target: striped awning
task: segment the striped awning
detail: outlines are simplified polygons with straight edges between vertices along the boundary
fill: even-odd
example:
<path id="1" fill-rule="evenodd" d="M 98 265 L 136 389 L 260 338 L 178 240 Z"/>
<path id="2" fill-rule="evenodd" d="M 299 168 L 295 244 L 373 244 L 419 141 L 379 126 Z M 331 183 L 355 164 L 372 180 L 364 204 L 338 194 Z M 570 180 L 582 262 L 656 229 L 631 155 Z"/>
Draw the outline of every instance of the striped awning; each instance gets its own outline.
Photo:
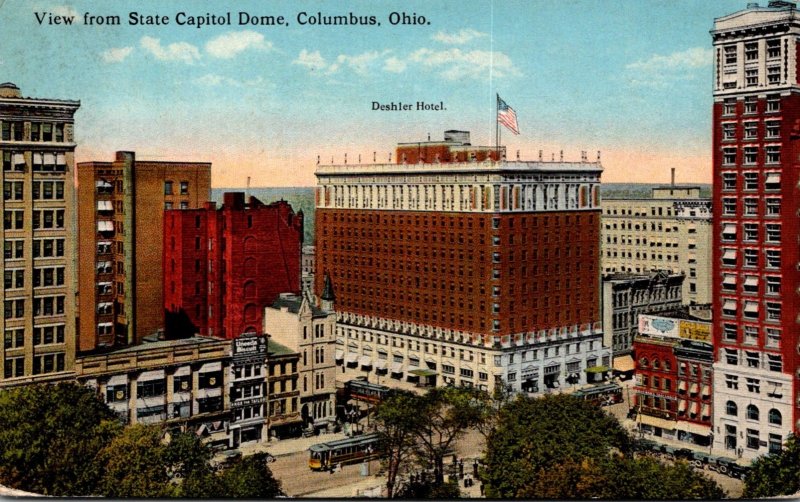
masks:
<path id="1" fill-rule="evenodd" d="M 349 364 L 355 363 L 358 359 L 358 353 L 348 352 L 346 355 L 346 362 Z"/>

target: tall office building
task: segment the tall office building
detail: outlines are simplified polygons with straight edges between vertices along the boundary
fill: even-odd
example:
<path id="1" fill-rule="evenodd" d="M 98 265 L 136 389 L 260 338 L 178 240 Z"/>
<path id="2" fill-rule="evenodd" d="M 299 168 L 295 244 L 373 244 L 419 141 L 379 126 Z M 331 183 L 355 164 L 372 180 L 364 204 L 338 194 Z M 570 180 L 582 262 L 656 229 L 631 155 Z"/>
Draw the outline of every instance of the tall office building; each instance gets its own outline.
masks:
<path id="1" fill-rule="evenodd" d="M 78 218 L 79 254 L 81 258 L 79 269 L 80 300 L 78 350 L 82 352 L 110 346 L 135 344 L 163 327 L 163 296 L 162 251 L 164 210 L 173 208 L 188 209 L 201 208 L 210 197 L 210 163 L 151 161 L 137 161 L 134 152 L 117 152 L 114 162 L 82 162 L 77 167 L 79 213 Z"/>
<path id="2" fill-rule="evenodd" d="M 433 385 L 471 385 L 491 390 L 501 380 L 517 391 L 535 392 L 586 382 L 609 367 L 609 351 L 602 348 L 599 305 L 599 237 L 600 213 L 598 189 L 602 168 L 598 162 L 506 161 L 504 148 L 472 146 L 467 132 L 446 131 L 444 141 L 398 144 L 394 164 L 321 165 L 317 170 L 316 253 L 315 291 L 319 297 L 327 274 L 336 292 L 337 340 L 345 374 L 374 369 L 377 377 Z"/>
<path id="3" fill-rule="evenodd" d="M 10 82 L 0 85 L 0 148 L 3 165 L 3 234 L 4 258 L 2 265 L 4 284 L 2 295 L 4 314 L 2 318 L 4 337 L 0 387 L 69 377 L 73 372 L 75 354 L 75 299 L 76 293 L 74 219 L 75 215 L 74 170 L 74 115 L 80 105 L 79 101 L 32 98 L 23 98 L 19 88 Z"/>
<path id="4" fill-rule="evenodd" d="M 798 71 L 800 15 L 792 2 L 773 1 L 765 8 L 752 3 L 744 10 L 716 19 L 712 33 L 714 47 L 713 164 L 713 204 L 716 212 L 713 227 L 713 328 L 716 357 L 714 368 L 715 449 L 748 459 L 778 449 L 788 433 L 800 430 L 800 404 L 798 392 L 798 325 L 800 276 L 797 215 L 800 208 L 797 140 L 800 128 L 800 75 Z"/>

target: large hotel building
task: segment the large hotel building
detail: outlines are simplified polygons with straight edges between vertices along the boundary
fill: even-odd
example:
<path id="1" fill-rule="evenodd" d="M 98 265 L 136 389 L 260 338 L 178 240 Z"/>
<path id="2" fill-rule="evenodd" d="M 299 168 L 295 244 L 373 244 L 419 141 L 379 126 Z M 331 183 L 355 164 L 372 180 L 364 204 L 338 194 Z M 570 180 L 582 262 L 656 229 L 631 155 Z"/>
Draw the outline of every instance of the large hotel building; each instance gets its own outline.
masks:
<path id="1" fill-rule="evenodd" d="M 4 309 L 2 318 L 4 341 L 2 349 L 0 387 L 74 376 L 75 334 L 76 269 L 74 214 L 75 209 L 74 174 L 74 115 L 80 105 L 79 101 L 32 98 L 24 98 L 16 84 L 0 83 L 0 149 L 3 166 L 3 236 L 4 258 L 2 262 L 4 285 L 1 293 Z"/>
<path id="2" fill-rule="evenodd" d="M 602 167 L 598 162 L 507 161 L 504 148 L 471 146 L 468 132 L 446 131 L 444 141 L 398 144 L 395 163 L 318 166 L 315 292 L 322 293 L 324 277 L 329 273 L 336 296 L 338 359 L 344 371 L 373 371 L 387 383 L 392 379 L 435 385 L 470 385 L 490 390 L 502 380 L 515 390 L 535 393 L 603 378 L 611 361 L 609 351 L 603 348 L 599 294 L 600 209 L 598 188 Z"/>
<path id="3" fill-rule="evenodd" d="M 778 449 L 788 433 L 800 430 L 800 404 L 798 390 L 798 315 L 800 304 L 800 253 L 797 217 L 800 206 L 798 157 L 800 153 L 800 69 L 798 65 L 800 16 L 792 2 L 773 1 L 766 7 L 751 4 L 744 10 L 716 19 L 712 33 L 714 47 L 713 164 L 713 204 L 715 211 L 713 230 L 713 332 L 716 355 L 714 366 L 714 448 L 747 459 Z"/>

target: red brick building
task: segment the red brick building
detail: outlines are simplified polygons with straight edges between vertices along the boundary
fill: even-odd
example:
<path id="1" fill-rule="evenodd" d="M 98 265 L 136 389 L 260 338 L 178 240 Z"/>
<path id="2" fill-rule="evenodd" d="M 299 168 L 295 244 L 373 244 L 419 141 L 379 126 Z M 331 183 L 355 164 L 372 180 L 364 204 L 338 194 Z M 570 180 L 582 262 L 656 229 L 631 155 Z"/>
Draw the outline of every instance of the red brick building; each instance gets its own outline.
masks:
<path id="1" fill-rule="evenodd" d="M 219 210 L 213 202 L 206 203 L 204 209 L 164 211 L 164 296 L 165 324 L 168 336 L 189 333 L 227 338 L 234 338 L 245 332 L 262 333 L 264 308 L 269 305 L 283 292 L 300 293 L 300 258 L 303 235 L 303 212 L 295 213 L 289 203 L 281 201 L 266 205 L 252 196 L 246 204 L 243 192 L 224 193 L 223 205 Z"/>

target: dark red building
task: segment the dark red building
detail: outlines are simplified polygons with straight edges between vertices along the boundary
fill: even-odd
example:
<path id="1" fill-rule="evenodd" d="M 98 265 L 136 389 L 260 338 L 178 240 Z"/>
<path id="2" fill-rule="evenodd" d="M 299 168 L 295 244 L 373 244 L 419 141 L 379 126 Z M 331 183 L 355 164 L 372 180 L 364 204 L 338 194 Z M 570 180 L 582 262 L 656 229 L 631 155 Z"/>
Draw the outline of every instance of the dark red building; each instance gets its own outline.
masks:
<path id="1" fill-rule="evenodd" d="M 289 203 L 281 201 L 265 205 L 252 195 L 246 204 L 243 192 L 224 193 L 223 205 L 219 210 L 213 202 L 206 203 L 202 210 L 166 210 L 164 221 L 164 292 L 165 326 L 169 337 L 189 333 L 227 338 L 234 338 L 245 332 L 262 333 L 263 310 L 283 292 L 300 292 L 300 259 L 303 236 L 303 212 L 295 213 Z"/>

